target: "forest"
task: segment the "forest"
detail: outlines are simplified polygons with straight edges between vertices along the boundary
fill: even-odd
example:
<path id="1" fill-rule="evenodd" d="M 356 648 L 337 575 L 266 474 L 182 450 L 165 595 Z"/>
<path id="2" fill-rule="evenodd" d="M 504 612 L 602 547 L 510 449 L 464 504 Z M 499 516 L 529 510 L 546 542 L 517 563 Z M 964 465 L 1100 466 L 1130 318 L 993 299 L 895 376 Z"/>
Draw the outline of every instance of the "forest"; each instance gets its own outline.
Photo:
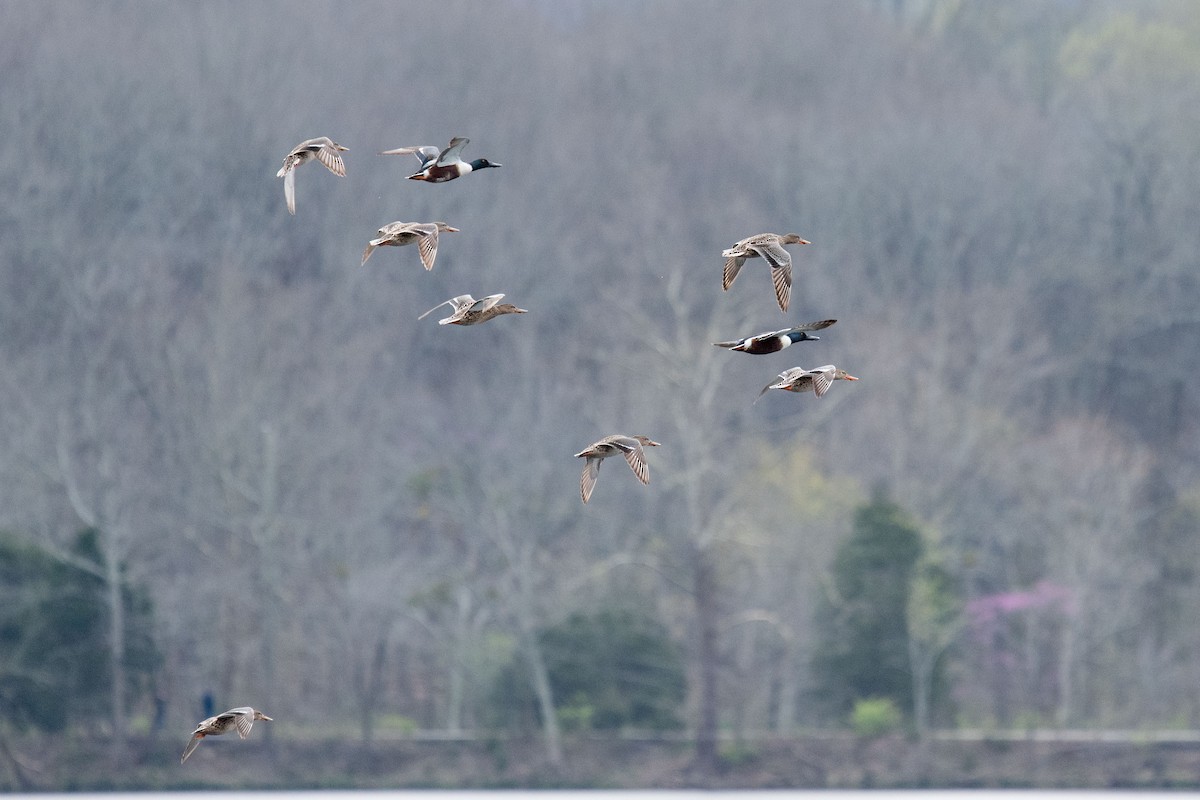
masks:
<path id="1" fill-rule="evenodd" d="M 12 1 L 1 4 L 0 216 L 0 787 L 56 788 L 68 754 L 91 745 L 134 785 L 146 763 L 203 776 L 275 741 L 527 738 L 546 770 L 563 769 L 579 736 L 639 736 L 687 741 L 695 770 L 714 771 L 756 736 L 1026 729 L 1184 731 L 1200 722 L 1200 139 L 1200 18 L 1188 0 L 962 0 L 529 0 L 384 2 Z M 723 249 L 757 232 L 793 233 L 791 308 L 780 311 L 762 258 L 722 292 Z M 646 486 L 617 458 L 606 461 L 590 503 L 580 503 L 580 450 L 614 432 L 651 436 Z M 464 155 L 502 164 L 440 185 L 407 180 L 419 161 L 379 151 L 446 142 L 469 136 Z M 190 731 L 209 713 L 248 704 L 272 716 L 243 743 L 228 735 L 176 763 Z M 364 245 L 391 221 L 447 222 L 433 270 L 422 269 L 416 247 L 381 248 L 361 264 Z M 296 143 L 322 135 L 346 146 L 344 178 L 315 163 L 298 168 L 294 217 L 275 172 Z M 464 293 L 504 296 L 527 312 L 461 328 L 420 314 Z M 777 354 L 735 353 L 712 344 L 828 318 L 837 323 Z M 822 395 L 760 390 L 785 369 L 829 364 L 854 374 Z"/>

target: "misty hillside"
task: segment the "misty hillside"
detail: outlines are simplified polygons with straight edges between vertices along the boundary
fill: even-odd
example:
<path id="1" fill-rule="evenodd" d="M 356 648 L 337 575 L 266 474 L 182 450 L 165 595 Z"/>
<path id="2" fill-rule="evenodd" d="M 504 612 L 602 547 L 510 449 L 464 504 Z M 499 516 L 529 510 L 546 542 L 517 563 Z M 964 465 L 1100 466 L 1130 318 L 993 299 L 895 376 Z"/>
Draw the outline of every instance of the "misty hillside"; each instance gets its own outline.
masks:
<path id="1" fill-rule="evenodd" d="M 564 706 L 545 632 L 610 609 L 634 612 L 678 650 L 685 687 L 671 718 L 703 743 L 716 732 L 846 725 L 845 709 L 813 698 L 861 699 L 892 690 L 841 686 L 820 659 L 860 598 L 839 595 L 846 543 L 871 531 L 870 508 L 898 508 L 917 535 L 912 576 L 897 600 L 905 642 L 900 710 L 920 728 L 1031 723 L 1072 727 L 1198 727 L 1200 469 L 1200 24 L 1189 2 L 660 2 L 519 0 L 445 3 L 6 3 L 0 10 L 0 177 L 0 531 L 98 581 L 97 681 L 59 716 L 59 729 L 100 717 L 118 741 L 156 716 L 175 742 L 197 721 L 205 691 L 222 707 L 251 704 L 296 727 L 327 717 L 367 738 L 388 718 L 426 730 L 539 727 L 552 762 Z M 795 232 L 791 308 L 779 311 L 764 260 L 752 259 L 723 293 L 721 252 L 746 236 Z M 646 487 L 617 458 L 606 461 L 589 504 L 579 502 L 580 449 L 611 432 L 652 436 Z M 441 185 L 407 180 L 418 160 L 376 153 L 412 144 L 441 146 L 469 136 L 464 156 L 503 164 Z M 296 143 L 324 135 L 348 147 L 345 178 L 309 163 L 296 171 L 296 216 L 288 214 L 277 169 Z M 414 247 L 380 248 L 360 267 L 364 244 L 391 220 L 449 222 L 428 273 Z M 437 302 L 499 293 L 528 312 L 464 328 L 417 317 Z M 711 344 L 830 317 L 838 323 L 778 354 L 748 356 Z M 790 366 L 846 368 L 827 396 L 758 391 Z M 0 681 L 55 671 L 12 645 Z M 34 596 L 13 577 L 0 588 L 13 603 Z"/>

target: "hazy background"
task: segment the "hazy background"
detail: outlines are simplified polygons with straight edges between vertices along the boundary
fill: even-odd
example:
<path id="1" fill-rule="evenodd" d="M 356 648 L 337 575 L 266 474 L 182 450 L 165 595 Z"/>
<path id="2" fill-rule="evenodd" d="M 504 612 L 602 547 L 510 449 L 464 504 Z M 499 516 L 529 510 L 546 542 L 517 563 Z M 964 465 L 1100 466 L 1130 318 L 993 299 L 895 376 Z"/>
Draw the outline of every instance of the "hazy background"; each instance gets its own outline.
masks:
<path id="1" fill-rule="evenodd" d="M 0 528 L 6 533 L 0 690 L 9 742 L 32 729 L 185 735 L 202 713 L 201 696 L 266 709 L 281 737 L 322 721 L 331 734 L 540 726 L 553 762 L 558 727 L 590 726 L 587 688 L 565 697 L 546 632 L 582 620 L 625 619 L 684 681 L 666 680 L 667 724 L 696 734 L 844 726 L 854 702 L 883 695 L 917 726 L 1200 727 L 1200 551 L 1200 271 L 1200 21 L 1191 2 L 849 2 L 448 2 L 420 3 L 2 2 L 0 17 Z M 759 231 L 798 232 L 791 311 L 779 313 L 764 264 L 751 261 L 728 293 L 720 291 L 723 247 Z M 652 435 L 649 487 L 609 461 L 589 506 L 579 503 L 577 450 L 613 431 Z M 470 136 L 466 154 L 505 165 L 438 186 L 406 181 L 416 159 L 375 155 L 380 149 L 445 142 Z M 414 248 L 382 249 L 360 268 L 365 241 L 390 220 L 449 221 L 434 271 L 423 271 Z M 839 685 L 849 662 L 821 663 L 849 629 L 896 644 L 897 675 Z M 297 216 L 288 216 L 276 170 L 294 144 L 321 135 L 348 146 L 346 178 L 308 164 L 297 173 Z M 530 312 L 463 329 L 415 317 L 450 295 L 499 293 Z M 820 340 L 762 358 L 720 350 L 710 343 L 832 316 Z M 757 392 L 784 368 L 832 363 L 859 377 L 821 397 Z M 856 574 L 900 580 L 890 610 L 844 595 Z M 54 601 L 79 576 L 84 614 L 56 640 Z M 891 523 L 917 537 L 897 575 L 887 546 Z M 856 563 L 846 546 L 875 532 L 884 549 Z M 30 696 L 34 686 L 61 705 L 48 724 Z M 546 707 L 576 709 L 549 726 Z"/>

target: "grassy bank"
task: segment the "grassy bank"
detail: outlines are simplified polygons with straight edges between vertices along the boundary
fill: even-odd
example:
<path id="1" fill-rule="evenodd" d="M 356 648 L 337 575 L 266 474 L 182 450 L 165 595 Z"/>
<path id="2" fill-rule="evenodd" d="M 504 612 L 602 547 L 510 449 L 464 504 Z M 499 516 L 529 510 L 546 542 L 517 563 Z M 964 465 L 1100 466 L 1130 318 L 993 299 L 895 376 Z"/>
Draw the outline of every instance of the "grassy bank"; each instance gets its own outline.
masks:
<path id="1" fill-rule="evenodd" d="M 957 734 L 922 742 L 897 735 L 868 740 L 832 734 L 724 742 L 719 772 L 706 775 L 693 769 L 690 743 L 683 741 L 575 738 L 566 741 L 564 765 L 556 768 L 545 763 L 538 740 L 487 738 L 452 740 L 390 740 L 366 744 L 341 739 L 322 741 L 208 739 L 185 766 L 178 763 L 184 737 L 137 738 L 116 765 L 106 740 L 52 740 L 8 746 L 0 774 L 0 790 L 55 790 L 251 788 L 685 788 L 899 788 L 903 787 L 1200 788 L 1200 741 L 1189 735 L 1158 736 L 1147 734 Z"/>

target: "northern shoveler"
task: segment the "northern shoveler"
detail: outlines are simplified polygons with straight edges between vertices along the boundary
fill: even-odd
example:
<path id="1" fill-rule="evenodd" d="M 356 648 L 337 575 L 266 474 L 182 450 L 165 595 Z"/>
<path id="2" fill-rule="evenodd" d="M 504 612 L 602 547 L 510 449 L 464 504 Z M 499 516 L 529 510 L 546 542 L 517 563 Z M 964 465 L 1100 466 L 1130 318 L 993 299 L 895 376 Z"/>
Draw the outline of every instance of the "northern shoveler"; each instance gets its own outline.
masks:
<path id="1" fill-rule="evenodd" d="M 645 460 L 643 447 L 653 447 L 661 445 L 644 435 L 630 435 L 617 434 L 605 437 L 589 446 L 574 456 L 587 459 L 581 475 L 580 484 L 581 497 L 584 504 L 588 503 L 598 477 L 598 470 L 603 459 L 619 454 L 623 455 L 639 480 L 644 484 L 648 484 L 649 478 L 648 467 Z"/>
<path id="2" fill-rule="evenodd" d="M 418 242 L 421 260 L 426 270 L 432 270 L 437 253 L 439 232 L 458 232 L 458 229 L 440 221 L 428 223 L 406 222 L 396 221 L 385 225 L 378 229 L 378 238 L 370 240 L 363 254 L 361 262 L 363 265 L 377 246 L 401 246 Z"/>
<path id="3" fill-rule="evenodd" d="M 778 375 L 776 381 L 764 387 L 759 396 L 760 397 L 771 389 L 780 389 L 796 393 L 812 391 L 819 397 L 823 396 L 830 388 L 833 380 L 845 380 L 856 381 L 860 379 L 849 374 L 843 369 L 838 368 L 833 365 L 826 365 L 812 370 L 797 367 L 786 370 Z"/>
<path id="4" fill-rule="evenodd" d="M 515 313 L 522 314 L 528 311 L 508 303 L 500 304 L 499 302 L 505 295 L 501 293 L 492 295 L 476 300 L 469 294 L 457 296 L 435 306 L 422 314 L 418 319 L 422 319 L 441 306 L 449 304 L 455 310 L 450 317 L 439 320 L 439 325 L 455 324 L 460 325 L 472 325 L 484 322 L 496 316 Z"/>
<path id="5" fill-rule="evenodd" d="M 732 247 L 723 251 L 722 255 L 726 258 L 723 275 L 723 289 L 728 290 L 736 278 L 746 259 L 761 256 L 769 264 L 780 310 L 787 311 L 790 302 L 791 272 L 791 255 L 783 246 L 789 244 L 811 244 L 796 234 L 781 235 L 770 233 L 764 233 L 749 237 L 738 242 Z"/>
<path id="6" fill-rule="evenodd" d="M 449 181 L 480 169 L 503 166 L 483 158 L 469 161 L 463 161 L 460 155 L 462 150 L 470 140 L 464 137 L 454 137 L 443 151 L 438 152 L 434 146 L 421 146 L 403 147 L 391 150 L 381 151 L 380 155 L 395 155 L 414 154 L 421 163 L 420 171 L 407 177 L 411 179 L 435 183 Z"/>
<path id="7" fill-rule="evenodd" d="M 193 731 L 192 736 L 180 759 L 181 764 L 186 761 L 205 736 L 227 734 L 231 729 L 235 729 L 241 739 L 246 739 L 255 720 L 272 721 L 272 718 L 251 707 L 238 707 L 202 721 Z"/>
<path id="8" fill-rule="evenodd" d="M 818 341 L 819 337 L 809 335 L 808 332 L 826 328 L 835 323 L 836 319 L 829 319 L 753 336 L 734 341 L 713 343 L 715 346 L 727 348 L 736 351 L 758 354 L 764 354 L 777 352 L 799 341 Z"/>
<path id="9" fill-rule="evenodd" d="M 346 173 L 345 165 L 339 153 L 349 149 L 326 137 L 319 137 L 301 142 L 285 158 L 277 177 L 284 177 L 284 187 L 288 210 L 293 216 L 295 212 L 295 177 L 294 170 L 299 166 L 314 159 L 318 160 L 337 176 L 344 177 Z"/>

